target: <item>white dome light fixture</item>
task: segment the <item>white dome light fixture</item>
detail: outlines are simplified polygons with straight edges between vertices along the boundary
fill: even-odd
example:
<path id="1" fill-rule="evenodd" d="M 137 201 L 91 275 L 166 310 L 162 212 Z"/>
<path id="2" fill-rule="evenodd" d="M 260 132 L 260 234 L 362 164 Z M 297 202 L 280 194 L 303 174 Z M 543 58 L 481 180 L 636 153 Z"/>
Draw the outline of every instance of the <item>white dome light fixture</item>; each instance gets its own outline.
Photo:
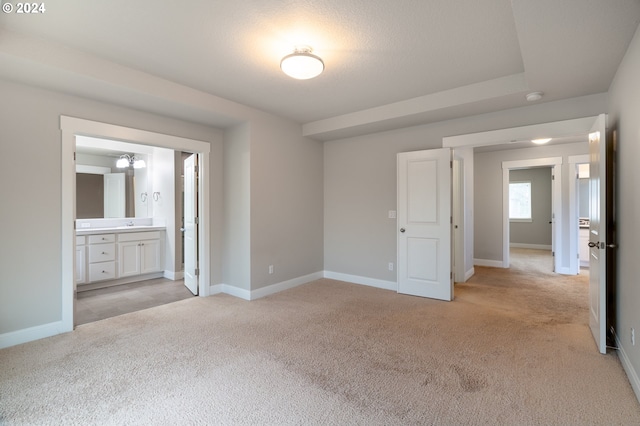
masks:
<path id="1" fill-rule="evenodd" d="M 544 94 L 543 92 L 532 92 L 526 95 L 526 100 L 530 102 L 536 101 L 541 100 Z"/>
<path id="2" fill-rule="evenodd" d="M 312 51 L 311 47 L 307 46 L 296 46 L 293 53 L 286 56 L 281 60 L 280 67 L 284 73 L 293 78 L 303 80 L 314 78 L 321 74 L 324 70 L 324 63 L 321 58 L 311 53 Z"/>

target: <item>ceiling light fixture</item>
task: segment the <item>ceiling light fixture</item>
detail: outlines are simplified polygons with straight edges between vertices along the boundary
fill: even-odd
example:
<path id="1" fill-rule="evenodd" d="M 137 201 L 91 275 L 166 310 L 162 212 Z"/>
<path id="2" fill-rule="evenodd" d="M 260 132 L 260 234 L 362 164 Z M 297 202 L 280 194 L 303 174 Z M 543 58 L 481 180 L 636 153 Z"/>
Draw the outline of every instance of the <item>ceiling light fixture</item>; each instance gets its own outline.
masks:
<path id="1" fill-rule="evenodd" d="M 126 168 L 133 165 L 133 168 L 137 169 L 146 167 L 146 164 L 144 160 L 139 159 L 133 155 L 124 154 L 119 157 L 116 163 L 116 168 Z"/>
<path id="2" fill-rule="evenodd" d="M 532 143 L 540 145 L 545 144 L 552 140 L 552 138 L 542 138 L 538 139 L 535 139 L 531 140 Z"/>
<path id="3" fill-rule="evenodd" d="M 543 92 L 532 92 L 526 95 L 526 100 L 530 102 L 536 101 L 541 100 L 544 94 Z"/>
<path id="4" fill-rule="evenodd" d="M 293 78 L 302 80 L 314 78 L 322 73 L 324 69 L 324 63 L 321 58 L 311 53 L 312 51 L 311 47 L 307 46 L 296 46 L 293 53 L 286 56 L 281 60 L 280 66 L 283 72 Z"/>

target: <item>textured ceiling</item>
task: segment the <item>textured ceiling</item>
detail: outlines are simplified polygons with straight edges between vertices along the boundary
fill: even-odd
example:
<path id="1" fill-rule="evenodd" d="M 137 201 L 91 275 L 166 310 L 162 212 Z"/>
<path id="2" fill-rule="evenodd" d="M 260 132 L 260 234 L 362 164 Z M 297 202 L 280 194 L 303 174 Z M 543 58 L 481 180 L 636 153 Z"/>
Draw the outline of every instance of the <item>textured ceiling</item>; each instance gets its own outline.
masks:
<path id="1" fill-rule="evenodd" d="M 546 101 L 607 91 L 617 67 L 637 27 L 640 16 L 640 0 L 404 0 L 400 2 L 363 0 L 284 0 L 159 2 L 155 0 L 67 0 L 45 4 L 48 10 L 42 15 L 1 14 L 0 19 L 0 76 L 220 127 L 242 120 L 242 105 L 254 107 L 305 124 L 305 134 L 325 139 L 525 105 L 524 94 L 534 90 L 544 91 Z M 305 81 L 291 80 L 279 70 L 279 60 L 298 44 L 309 44 L 325 62 L 326 70 L 319 78 Z"/>

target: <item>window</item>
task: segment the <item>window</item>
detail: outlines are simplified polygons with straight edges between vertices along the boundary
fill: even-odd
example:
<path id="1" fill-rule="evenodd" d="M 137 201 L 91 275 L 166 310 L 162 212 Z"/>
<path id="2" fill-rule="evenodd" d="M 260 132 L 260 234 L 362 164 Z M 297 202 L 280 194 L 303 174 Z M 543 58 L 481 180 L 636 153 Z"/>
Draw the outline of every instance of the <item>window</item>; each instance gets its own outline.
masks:
<path id="1" fill-rule="evenodd" d="M 523 181 L 521 182 L 509 182 L 509 220 L 515 222 L 532 222 L 531 205 L 531 181 Z"/>

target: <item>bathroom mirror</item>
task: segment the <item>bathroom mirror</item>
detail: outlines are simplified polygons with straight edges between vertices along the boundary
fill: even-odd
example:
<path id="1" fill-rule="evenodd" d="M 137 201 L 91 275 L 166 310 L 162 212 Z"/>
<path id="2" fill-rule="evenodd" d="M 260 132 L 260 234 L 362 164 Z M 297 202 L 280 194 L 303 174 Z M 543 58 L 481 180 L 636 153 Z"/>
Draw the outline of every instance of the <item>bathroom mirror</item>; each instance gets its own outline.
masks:
<path id="1" fill-rule="evenodd" d="M 116 162 L 122 154 L 121 152 L 95 152 L 77 147 L 76 164 L 76 215 L 78 219 L 148 217 L 148 211 L 147 168 L 116 168 Z M 147 157 L 143 154 L 136 154 L 138 158 Z"/>

